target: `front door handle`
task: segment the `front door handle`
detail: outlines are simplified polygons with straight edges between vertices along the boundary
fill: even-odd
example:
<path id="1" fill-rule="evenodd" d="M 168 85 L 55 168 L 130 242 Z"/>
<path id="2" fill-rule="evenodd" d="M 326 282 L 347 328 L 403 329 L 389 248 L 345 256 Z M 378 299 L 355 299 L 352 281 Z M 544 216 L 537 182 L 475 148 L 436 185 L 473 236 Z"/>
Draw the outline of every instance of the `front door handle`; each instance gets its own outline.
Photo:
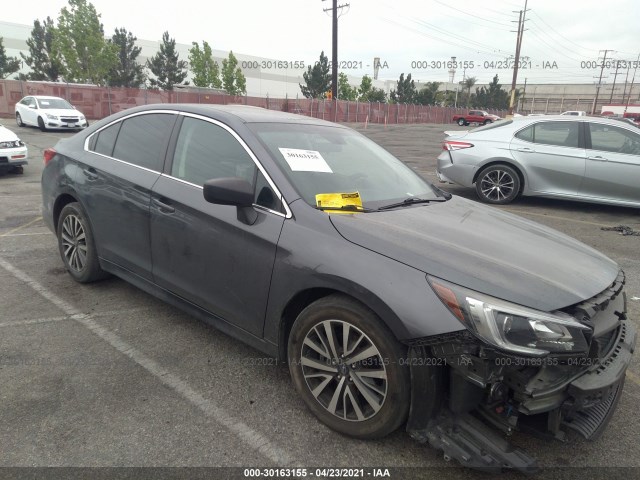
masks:
<path id="1" fill-rule="evenodd" d="M 536 151 L 532 148 L 528 147 L 519 147 L 516 149 L 520 152 L 529 153 L 533 153 Z"/>
<path id="2" fill-rule="evenodd" d="M 589 160 L 601 162 L 608 162 L 608 159 L 604 157 L 600 156 L 591 156 L 587 157 Z"/>
<path id="3" fill-rule="evenodd" d="M 160 211 L 164 213 L 173 213 L 175 212 L 175 208 L 167 203 L 166 203 L 162 201 L 154 198 L 152 201 L 153 205 L 154 205 L 159 208 Z"/>

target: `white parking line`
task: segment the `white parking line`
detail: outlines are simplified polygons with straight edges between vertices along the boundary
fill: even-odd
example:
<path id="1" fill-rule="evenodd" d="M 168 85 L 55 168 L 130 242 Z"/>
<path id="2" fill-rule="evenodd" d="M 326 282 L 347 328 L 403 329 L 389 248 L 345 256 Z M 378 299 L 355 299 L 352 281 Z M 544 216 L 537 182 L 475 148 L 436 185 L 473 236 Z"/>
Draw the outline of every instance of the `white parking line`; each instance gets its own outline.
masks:
<path id="1" fill-rule="evenodd" d="M 113 333 L 97 323 L 88 315 L 81 313 L 77 309 L 4 259 L 0 258 L 0 266 L 16 278 L 25 283 L 42 296 L 60 309 L 66 314 L 126 356 L 145 369 L 163 384 L 169 387 L 198 408 L 206 415 L 219 423 L 236 435 L 253 449 L 278 466 L 294 466 L 290 456 L 283 450 L 269 441 L 266 437 L 230 415 L 223 409 L 215 405 L 177 376 L 171 373 L 156 362 L 142 353 Z"/>
<path id="2" fill-rule="evenodd" d="M 105 312 L 96 312 L 89 314 L 69 315 L 53 317 L 49 317 L 34 319 L 28 319 L 18 320 L 0 323 L 0 328 L 18 326 L 39 324 L 55 322 L 67 320 L 79 320 L 83 318 L 96 318 L 108 316 L 128 315 L 137 312 L 150 310 L 148 308 L 130 308 L 132 309 L 120 310 L 116 310 Z"/>
<path id="3" fill-rule="evenodd" d="M 49 231 L 45 232 L 41 232 L 27 233 L 20 233 L 8 234 L 0 235 L 0 238 L 10 237 L 27 236 L 47 235 L 51 235 L 53 234 Z"/>
<path id="4" fill-rule="evenodd" d="M 0 328 L 18 326 L 29 325 L 55 322 L 67 320 L 71 320 L 73 318 L 67 314 L 66 316 L 52 317 L 47 318 L 33 319 L 19 320 L 7 322 L 0 323 Z"/>

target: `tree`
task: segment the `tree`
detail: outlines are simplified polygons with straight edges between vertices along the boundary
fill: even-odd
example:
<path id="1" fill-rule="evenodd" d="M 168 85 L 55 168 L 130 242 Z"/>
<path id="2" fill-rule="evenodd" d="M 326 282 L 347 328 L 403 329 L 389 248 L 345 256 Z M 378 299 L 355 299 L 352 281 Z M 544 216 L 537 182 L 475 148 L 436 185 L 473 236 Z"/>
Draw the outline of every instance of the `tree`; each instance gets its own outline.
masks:
<path id="1" fill-rule="evenodd" d="M 106 83 L 109 73 L 117 63 L 116 48 L 105 40 L 103 27 L 99 20 L 100 16 L 93 5 L 85 0 L 69 0 L 69 8 L 63 7 L 60 13 L 53 44 L 54 50 L 60 57 L 62 63 L 64 79 L 69 82 L 102 84 Z"/>
<path id="2" fill-rule="evenodd" d="M 415 100 L 416 92 L 415 83 L 411 78 L 411 74 L 407 75 L 406 80 L 404 77 L 404 73 L 402 73 L 397 83 L 396 89 L 391 91 L 390 95 L 391 99 L 394 103 L 413 103 Z"/>
<path id="3" fill-rule="evenodd" d="M 237 67 L 238 62 L 232 51 L 230 51 L 227 59 L 223 59 L 221 72 L 222 78 L 222 84 L 225 91 L 231 95 L 241 95 L 246 94 L 246 79 L 239 67 Z"/>
<path id="4" fill-rule="evenodd" d="M 349 83 L 348 78 L 346 74 L 340 71 L 338 79 L 338 98 L 342 100 L 346 100 L 355 101 L 358 95 L 358 90 L 356 87 L 352 87 Z"/>
<path id="5" fill-rule="evenodd" d="M 508 108 L 509 102 L 509 93 L 501 88 L 501 86 L 498 82 L 498 76 L 496 73 L 491 83 L 489 83 L 488 88 L 482 87 L 476 91 L 476 95 L 474 101 L 474 107 L 481 108 L 485 108 L 504 109 Z"/>
<path id="6" fill-rule="evenodd" d="M 193 73 L 193 85 L 200 87 L 216 88 L 218 89 L 222 88 L 222 83 L 220 79 L 220 72 L 218 64 L 213 58 L 212 49 L 206 41 L 203 41 L 203 47 L 201 51 L 198 42 L 192 42 L 192 47 L 189 51 L 189 60 L 191 72 Z"/>
<path id="7" fill-rule="evenodd" d="M 3 79 L 12 74 L 16 72 L 20 69 L 21 64 L 20 60 L 16 57 L 8 57 L 3 43 L 3 37 L 0 37 L 0 79 Z"/>
<path id="8" fill-rule="evenodd" d="M 109 83 L 111 86 L 126 87 L 138 87 L 145 82 L 144 67 L 136 61 L 142 49 L 135 45 L 136 37 L 124 28 L 116 28 L 113 36 L 109 41 L 117 50 L 117 64 L 113 67 L 109 73 Z"/>
<path id="9" fill-rule="evenodd" d="M 173 85 L 180 84 L 187 78 L 187 62 L 183 60 L 179 60 L 179 55 L 176 51 L 175 44 L 175 39 L 169 38 L 169 31 L 163 33 L 162 41 L 159 52 L 147 61 L 147 66 L 151 72 L 155 77 L 149 80 L 152 86 L 165 90 L 173 90 Z"/>
<path id="10" fill-rule="evenodd" d="M 307 72 L 303 73 L 303 77 L 305 81 L 305 85 L 299 84 L 303 95 L 307 98 L 325 98 L 327 92 L 331 90 L 331 79 L 330 70 L 328 62 L 328 58 L 324 54 L 323 50 L 320 55 L 319 61 L 312 66 L 308 66 Z"/>
<path id="11" fill-rule="evenodd" d="M 29 49 L 29 54 L 28 56 L 21 52 L 20 54 L 26 65 L 30 67 L 31 71 L 25 75 L 21 75 L 21 79 L 41 81 L 57 81 L 60 76 L 62 68 L 60 59 L 54 52 L 53 45 L 55 32 L 56 32 L 53 20 L 49 17 L 41 23 L 38 19 L 34 21 L 34 27 L 31 32 L 31 36 L 26 42 Z"/>
<path id="12" fill-rule="evenodd" d="M 460 82 L 467 90 L 467 91 L 466 103 L 468 107 L 471 103 L 471 89 L 477 82 L 477 81 L 476 77 L 469 77 L 464 80 L 465 81 Z"/>
<path id="13" fill-rule="evenodd" d="M 442 96 L 438 90 L 440 86 L 440 82 L 427 82 L 424 88 L 417 92 L 415 96 L 415 103 L 423 105 L 433 105 L 437 104 Z"/>
<path id="14" fill-rule="evenodd" d="M 367 75 L 364 75 L 362 78 L 360 87 L 358 89 L 358 100 L 364 102 L 375 102 L 386 103 L 387 99 L 384 90 L 373 87 L 373 83 L 371 78 Z"/>

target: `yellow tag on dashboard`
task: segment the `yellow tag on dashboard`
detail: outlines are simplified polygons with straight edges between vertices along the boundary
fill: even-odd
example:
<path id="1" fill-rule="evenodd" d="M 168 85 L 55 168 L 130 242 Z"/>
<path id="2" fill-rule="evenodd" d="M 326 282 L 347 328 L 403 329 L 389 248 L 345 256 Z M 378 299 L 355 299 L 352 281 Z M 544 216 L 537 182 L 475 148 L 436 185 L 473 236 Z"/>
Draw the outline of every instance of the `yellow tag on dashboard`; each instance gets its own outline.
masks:
<path id="1" fill-rule="evenodd" d="M 362 208 L 362 201 L 359 192 L 354 192 L 350 193 L 332 193 L 316 194 L 316 203 L 318 207 L 324 208 L 333 213 L 353 213 Z M 351 210 L 347 209 L 350 207 L 356 207 Z"/>

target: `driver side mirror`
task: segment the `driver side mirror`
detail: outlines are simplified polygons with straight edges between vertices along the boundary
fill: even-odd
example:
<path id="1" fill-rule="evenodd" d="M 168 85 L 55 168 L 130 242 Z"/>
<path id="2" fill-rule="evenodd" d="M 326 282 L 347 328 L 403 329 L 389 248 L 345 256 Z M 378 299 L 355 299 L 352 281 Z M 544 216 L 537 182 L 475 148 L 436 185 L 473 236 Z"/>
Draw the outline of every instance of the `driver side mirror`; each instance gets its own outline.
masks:
<path id="1" fill-rule="evenodd" d="M 253 225 L 256 221 L 258 217 L 258 213 L 252 208 L 254 200 L 254 188 L 249 182 L 242 178 L 234 177 L 228 178 L 219 178 L 206 181 L 203 186 L 203 195 L 206 201 L 210 203 L 222 205 L 229 205 L 237 207 L 237 220 L 248 225 Z"/>
<path id="2" fill-rule="evenodd" d="M 229 178 L 219 178 L 206 181 L 203 186 L 203 196 L 207 202 L 222 205 L 231 205 L 239 207 L 248 207 L 252 206 L 254 198 L 254 193 L 253 188 L 249 182 L 241 178 L 233 177 Z"/>

